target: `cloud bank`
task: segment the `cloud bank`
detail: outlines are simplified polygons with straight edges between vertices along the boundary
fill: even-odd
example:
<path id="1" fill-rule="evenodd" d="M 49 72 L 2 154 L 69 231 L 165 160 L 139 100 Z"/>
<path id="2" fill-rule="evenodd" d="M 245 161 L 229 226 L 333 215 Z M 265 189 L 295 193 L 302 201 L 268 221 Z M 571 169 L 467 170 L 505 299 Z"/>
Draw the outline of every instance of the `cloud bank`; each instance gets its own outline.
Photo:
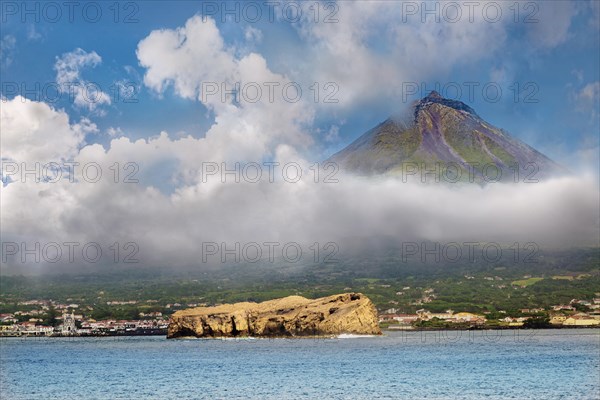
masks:
<path id="1" fill-rule="evenodd" d="M 107 247 L 114 243 L 135 242 L 139 247 L 139 260 L 143 265 L 177 267 L 202 266 L 201 247 L 204 242 L 244 243 L 257 242 L 338 243 L 342 254 L 347 238 L 393 237 L 400 241 L 427 240 L 442 242 L 462 241 L 537 242 L 540 246 L 597 244 L 599 230 L 598 185 L 594 178 L 576 177 L 556 179 L 538 183 L 474 185 L 428 185 L 404 183 L 396 178 L 367 179 L 336 174 L 337 182 L 324 183 L 322 173 L 316 184 L 313 171 L 304 163 L 304 178 L 294 183 L 287 182 L 276 168 L 273 183 L 265 176 L 255 184 L 243 179 L 238 184 L 232 174 L 223 184 L 220 175 L 203 176 L 196 150 L 206 145 L 206 139 L 171 139 L 165 132 L 154 139 L 132 142 L 124 137 L 111 140 L 108 150 L 99 145 L 83 145 L 78 151 L 73 148 L 81 142 L 81 127 L 69 123 L 63 112 L 39 103 L 16 98 L 3 107 L 2 115 L 4 163 L 8 159 L 18 163 L 37 159 L 69 159 L 83 166 L 95 163 L 102 171 L 102 179 L 85 175 L 81 168 L 74 168 L 74 184 L 66 177 L 53 183 L 35 182 L 18 174 L 11 175 L 12 182 L 1 188 L 3 242 L 32 243 L 97 242 Z M 39 136 L 23 142 L 14 142 L 24 132 L 41 135 L 60 131 L 62 142 L 43 150 L 28 144 L 38 142 Z M 24 265 L 14 257 L 2 267 L 16 269 Z M 172 193 L 160 189 L 160 179 L 171 180 Z M 120 176 L 115 180 L 114 164 L 119 165 Z M 137 167 L 129 171 L 124 166 L 131 162 Z M 130 183 L 124 177 L 132 172 L 134 180 Z M 37 131 L 22 126 L 37 126 Z M 187 179 L 179 179 L 185 171 Z M 112 262 L 108 254 L 105 262 Z"/>

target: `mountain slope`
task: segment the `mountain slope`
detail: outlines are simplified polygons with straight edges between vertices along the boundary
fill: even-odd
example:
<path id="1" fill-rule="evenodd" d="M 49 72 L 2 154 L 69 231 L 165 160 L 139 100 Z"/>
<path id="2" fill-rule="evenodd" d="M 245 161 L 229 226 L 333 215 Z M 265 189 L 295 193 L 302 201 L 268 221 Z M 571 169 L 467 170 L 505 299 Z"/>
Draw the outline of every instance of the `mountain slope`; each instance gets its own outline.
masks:
<path id="1" fill-rule="evenodd" d="M 443 98 L 436 92 L 431 92 L 428 96 L 413 104 L 410 115 L 398 119 L 390 118 L 364 134 L 344 149 L 332 156 L 329 160 L 338 164 L 342 170 L 363 175 L 390 174 L 407 174 L 416 169 L 422 171 L 437 171 L 441 176 L 449 179 L 481 181 L 486 180 L 520 181 L 537 179 L 565 173 L 565 169 L 541 153 L 502 130 L 495 127 L 480 118 L 473 109 L 462 102 Z"/>

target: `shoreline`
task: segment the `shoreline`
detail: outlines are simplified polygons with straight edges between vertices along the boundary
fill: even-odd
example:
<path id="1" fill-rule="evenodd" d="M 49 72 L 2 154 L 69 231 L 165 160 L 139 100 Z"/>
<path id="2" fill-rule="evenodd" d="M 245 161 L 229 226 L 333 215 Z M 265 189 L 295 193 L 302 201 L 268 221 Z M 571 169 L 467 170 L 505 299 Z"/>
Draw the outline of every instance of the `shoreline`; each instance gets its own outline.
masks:
<path id="1" fill-rule="evenodd" d="M 56 334 L 47 335 L 39 334 L 5 334 L 7 333 L 0 334 L 0 338 L 10 337 L 25 338 L 64 338 L 87 337 L 121 337 L 128 336 L 126 337 L 137 336 L 166 336 L 168 330 L 164 329 L 149 331 L 139 332 L 112 332 L 88 334 L 74 334 L 70 335 Z"/>
<path id="2" fill-rule="evenodd" d="M 382 331 L 406 331 L 410 332 L 429 331 L 485 331 L 496 330 L 500 331 L 505 330 L 555 330 L 568 329 L 566 330 L 575 329 L 600 329 L 600 325 L 592 325 L 586 326 L 582 325 L 578 326 L 564 326 L 558 325 L 556 326 L 551 326 L 535 328 L 525 328 L 521 326 L 508 326 L 486 327 L 445 327 L 441 328 L 433 327 L 420 327 L 404 326 L 396 328 L 389 328 L 391 327 L 382 328 Z"/>
<path id="3" fill-rule="evenodd" d="M 416 328 L 412 327 L 392 328 L 382 328 L 383 335 L 366 335 L 360 334 L 342 333 L 338 335 L 321 335 L 299 336 L 233 336 L 211 337 L 202 337 L 188 336 L 168 339 L 183 340 L 194 340 L 198 339 L 232 341 L 240 340 L 285 339 L 293 340 L 312 339 L 339 339 L 369 337 L 384 337 L 386 332 L 432 332 L 455 331 L 467 331 L 471 332 L 480 331 L 528 331 L 551 330 L 571 330 L 594 329 L 600 331 L 600 326 L 595 326 L 555 326 L 539 328 L 507 327 L 445 328 Z M 142 333 L 136 332 L 125 332 L 98 334 L 88 334 L 66 335 L 57 334 L 53 335 L 26 335 L 28 334 L 15 335 L 1 334 L 0 338 L 61 338 L 118 337 L 162 336 L 167 337 L 166 329 L 165 331 L 146 332 Z M 339 337 L 346 334 L 348 336 Z"/>

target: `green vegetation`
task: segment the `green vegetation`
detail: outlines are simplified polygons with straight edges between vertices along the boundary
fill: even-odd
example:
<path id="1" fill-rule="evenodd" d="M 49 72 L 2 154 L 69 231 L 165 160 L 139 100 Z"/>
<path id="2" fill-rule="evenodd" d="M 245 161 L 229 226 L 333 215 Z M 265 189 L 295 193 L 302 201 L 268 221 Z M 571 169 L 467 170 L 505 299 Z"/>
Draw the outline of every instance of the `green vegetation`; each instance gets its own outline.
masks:
<path id="1" fill-rule="evenodd" d="M 414 327 L 420 329 L 468 329 L 470 325 L 467 323 L 454 323 L 446 321 L 436 318 L 432 318 L 431 320 L 425 321 L 419 321 L 414 324 Z"/>
<path id="2" fill-rule="evenodd" d="M 568 304 L 571 299 L 589 299 L 599 297 L 600 279 L 599 250 L 590 248 L 558 251 L 544 251 L 535 263 L 516 263 L 510 256 L 495 263 L 474 262 L 456 263 L 424 263 L 413 260 L 404 261 L 397 251 L 392 248 L 376 252 L 360 250 L 344 257 L 337 263 L 307 265 L 259 264 L 226 266 L 209 271 L 169 271 L 138 268 L 134 271 L 116 269 L 96 274 L 32 276 L 3 276 L 0 280 L 0 313 L 8 313 L 37 307 L 16 304 L 21 301 L 37 299 L 51 299 L 66 304 L 79 303 L 78 312 L 97 319 L 109 318 L 130 319 L 140 313 L 161 312 L 166 315 L 192 304 L 213 304 L 246 301 L 260 301 L 292 295 L 298 295 L 313 298 L 349 291 L 361 292 L 369 296 L 380 310 L 394 308 L 403 313 L 413 313 L 422 307 L 432 312 L 442 312 L 448 309 L 486 314 L 489 319 L 499 319 L 506 315 L 519 315 L 522 308 L 547 308 L 559 304 Z M 136 304 L 108 305 L 107 302 L 136 300 Z M 556 276 L 578 276 L 574 280 L 551 279 Z M 49 321 L 57 316 L 53 313 L 46 317 Z"/>
<path id="3" fill-rule="evenodd" d="M 58 321 L 57 318 L 59 315 L 58 311 L 52 306 L 50 306 L 48 311 L 47 312 L 44 316 L 43 320 L 43 324 L 47 326 L 51 326 L 54 327 L 58 325 Z"/>
<path id="4" fill-rule="evenodd" d="M 524 328 L 533 329 L 540 329 L 547 328 L 551 327 L 550 321 L 548 317 L 546 316 L 540 316 L 536 317 L 533 317 L 525 321 L 523 326 Z"/>
<path id="5" fill-rule="evenodd" d="M 532 285 L 538 282 L 543 280 L 545 278 L 537 277 L 533 277 L 531 278 L 514 281 L 510 284 L 518 286 L 525 287 Z"/>
<path id="6" fill-rule="evenodd" d="M 485 145 L 489 151 L 493 154 L 499 159 L 506 165 L 513 165 L 517 163 L 516 159 L 512 155 L 507 152 L 499 145 L 496 142 L 484 135 L 482 135 Z"/>
<path id="7" fill-rule="evenodd" d="M 458 154 L 465 160 L 475 168 L 473 169 L 481 172 L 482 166 L 486 166 L 494 163 L 494 160 L 488 154 L 483 147 L 483 142 L 482 142 L 484 135 L 479 132 L 470 130 L 459 124 L 454 122 L 449 122 L 446 129 L 444 131 L 444 137 L 447 142 L 452 148 Z"/>
<path id="8" fill-rule="evenodd" d="M 574 278 L 573 276 L 559 275 L 555 275 L 557 276 L 552 276 L 552 279 L 559 280 L 573 280 Z"/>

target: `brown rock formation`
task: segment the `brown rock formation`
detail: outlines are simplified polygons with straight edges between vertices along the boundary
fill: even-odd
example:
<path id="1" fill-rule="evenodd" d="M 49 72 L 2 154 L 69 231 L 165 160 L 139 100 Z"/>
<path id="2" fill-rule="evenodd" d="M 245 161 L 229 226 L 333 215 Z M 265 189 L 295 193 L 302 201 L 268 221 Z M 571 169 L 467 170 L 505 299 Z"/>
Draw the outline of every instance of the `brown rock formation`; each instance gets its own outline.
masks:
<path id="1" fill-rule="evenodd" d="M 168 329 L 167 338 L 188 337 L 235 337 L 244 336 L 267 337 L 300 337 L 324 335 L 351 334 L 382 334 L 378 325 L 377 312 L 372 302 L 361 293 L 346 293 L 312 300 L 299 296 L 294 296 L 257 303 L 246 302 L 209 307 L 201 307 L 182 310 L 173 314 Z"/>

